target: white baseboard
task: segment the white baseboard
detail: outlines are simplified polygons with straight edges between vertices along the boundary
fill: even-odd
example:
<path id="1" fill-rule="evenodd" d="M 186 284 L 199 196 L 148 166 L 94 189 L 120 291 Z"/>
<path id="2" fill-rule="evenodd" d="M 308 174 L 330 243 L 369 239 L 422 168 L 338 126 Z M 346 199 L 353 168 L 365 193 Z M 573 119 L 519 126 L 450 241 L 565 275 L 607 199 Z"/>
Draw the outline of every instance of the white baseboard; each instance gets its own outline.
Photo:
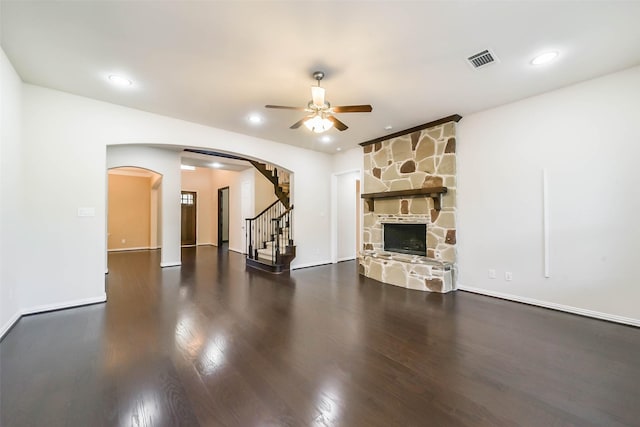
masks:
<path id="1" fill-rule="evenodd" d="M 235 248 L 233 248 L 229 247 L 228 250 L 231 251 L 241 254 L 245 254 L 245 252 L 243 252 L 243 250 Z"/>
<path id="2" fill-rule="evenodd" d="M 12 317 L 9 321 L 4 324 L 0 330 L 0 340 L 4 337 L 7 332 L 19 321 L 22 316 L 46 312 L 83 306 L 106 302 L 106 293 L 103 293 L 102 295 L 95 297 L 58 303 L 41 305 L 24 309 L 21 310 Z"/>
<path id="3" fill-rule="evenodd" d="M 51 304 L 47 304 L 28 308 L 22 310 L 21 315 L 27 315 L 50 311 L 82 306 L 106 302 L 106 292 L 101 295 L 96 297 Z"/>
<path id="4" fill-rule="evenodd" d="M 131 248 L 122 248 L 112 249 L 108 249 L 108 252 L 116 252 L 131 251 L 146 250 L 150 250 L 155 248 L 147 247 L 133 247 Z"/>
<path id="5" fill-rule="evenodd" d="M 197 243 L 196 247 L 197 246 L 217 246 L 213 243 Z"/>
<path id="6" fill-rule="evenodd" d="M 181 261 L 176 261 L 178 262 L 162 262 L 160 265 L 160 267 L 165 268 L 163 267 L 168 267 L 181 266 Z"/>
<path id="7" fill-rule="evenodd" d="M 331 260 L 325 260 L 327 261 L 313 262 L 301 264 L 298 264 L 294 266 L 292 264 L 291 269 L 291 270 L 295 270 L 305 268 L 320 266 L 330 264 L 332 264 Z"/>
<path id="8" fill-rule="evenodd" d="M 355 255 L 353 256 L 351 256 L 340 258 L 337 259 L 337 262 L 341 262 L 354 260 L 356 259 Z"/>
<path id="9" fill-rule="evenodd" d="M 7 333 L 18 321 L 22 316 L 21 312 L 17 312 L 4 324 L 0 330 L 0 340 L 2 340 Z"/>
<path id="10" fill-rule="evenodd" d="M 456 289 L 460 290 L 493 297 L 551 309 L 597 319 L 633 326 L 640 327 L 640 319 L 636 319 L 609 314 L 591 310 L 559 304 L 508 294 L 458 284 Z"/>

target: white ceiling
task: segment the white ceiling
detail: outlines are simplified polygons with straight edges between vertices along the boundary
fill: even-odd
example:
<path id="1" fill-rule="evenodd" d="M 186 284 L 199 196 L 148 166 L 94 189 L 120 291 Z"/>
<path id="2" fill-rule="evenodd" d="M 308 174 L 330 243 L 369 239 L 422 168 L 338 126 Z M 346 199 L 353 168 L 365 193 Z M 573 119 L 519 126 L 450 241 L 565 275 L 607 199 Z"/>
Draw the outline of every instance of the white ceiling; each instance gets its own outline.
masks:
<path id="1" fill-rule="evenodd" d="M 273 1 L 159 2 L 137 1 L 1 1 L 2 46 L 24 81 L 113 103 L 329 153 L 356 146 L 360 142 L 457 113 L 465 115 L 639 64 L 640 52 L 640 1 L 583 1 L 349 2 Z M 292 131 L 288 127 L 302 117 L 301 112 L 263 109 L 265 104 L 303 106 L 309 101 L 313 70 L 325 70 L 324 88 L 332 105 L 373 104 L 373 112 L 338 115 L 350 128 L 344 132 L 329 130 L 333 142 L 326 144 L 303 127 Z M 492 49 L 501 62 L 474 71 L 464 59 L 486 48 Z M 551 48 L 561 51 L 557 62 L 540 68 L 529 65 L 534 54 Z M 130 77 L 135 84 L 127 90 L 112 87 L 105 78 L 114 72 Z M 265 121 L 257 127 L 246 120 L 251 113 L 260 113 Z"/>

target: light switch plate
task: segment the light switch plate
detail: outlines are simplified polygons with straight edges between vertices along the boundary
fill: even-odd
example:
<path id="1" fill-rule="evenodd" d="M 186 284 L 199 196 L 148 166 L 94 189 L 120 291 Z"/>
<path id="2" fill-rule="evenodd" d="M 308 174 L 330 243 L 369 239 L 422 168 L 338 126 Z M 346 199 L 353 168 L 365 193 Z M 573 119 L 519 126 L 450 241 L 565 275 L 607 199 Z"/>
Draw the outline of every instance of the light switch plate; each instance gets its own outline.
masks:
<path id="1" fill-rule="evenodd" d="M 80 217 L 94 217 L 95 215 L 95 208 L 91 207 L 79 207 L 77 211 L 77 216 Z"/>

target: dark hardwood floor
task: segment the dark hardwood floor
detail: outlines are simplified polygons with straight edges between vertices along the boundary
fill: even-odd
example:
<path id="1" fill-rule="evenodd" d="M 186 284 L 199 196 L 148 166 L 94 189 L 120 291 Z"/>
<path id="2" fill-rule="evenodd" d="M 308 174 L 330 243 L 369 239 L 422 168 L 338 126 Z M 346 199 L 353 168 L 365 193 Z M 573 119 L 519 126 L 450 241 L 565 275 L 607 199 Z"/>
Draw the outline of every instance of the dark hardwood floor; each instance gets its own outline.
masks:
<path id="1" fill-rule="evenodd" d="M 109 256 L 108 303 L 24 317 L 0 344 L 1 426 L 8 426 L 353 426 L 603 426 L 640 425 L 640 330 L 633 328 L 462 292 L 443 295 L 402 289 L 358 276 L 355 262 L 297 270 L 281 277 L 245 270 L 243 256 L 211 247 L 183 248 L 183 267 L 159 269 L 159 252 L 114 253 Z"/>

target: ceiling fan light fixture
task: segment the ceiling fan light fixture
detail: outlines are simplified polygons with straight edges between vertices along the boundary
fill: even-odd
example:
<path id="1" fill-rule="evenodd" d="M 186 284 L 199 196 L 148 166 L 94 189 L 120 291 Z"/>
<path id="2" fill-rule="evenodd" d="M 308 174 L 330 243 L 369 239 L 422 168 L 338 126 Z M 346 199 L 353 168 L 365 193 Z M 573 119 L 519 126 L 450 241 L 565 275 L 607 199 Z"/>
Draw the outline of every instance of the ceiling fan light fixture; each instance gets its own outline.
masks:
<path id="1" fill-rule="evenodd" d="M 314 105 L 318 108 L 322 108 L 324 106 L 325 100 L 325 89 L 319 86 L 312 86 L 311 88 L 313 105 Z"/>
<path id="2" fill-rule="evenodd" d="M 332 128 L 342 131 L 348 130 L 348 126 L 336 117 L 334 113 L 351 113 L 372 112 L 372 105 L 350 105 L 336 106 L 332 107 L 330 103 L 325 100 L 325 89 L 320 86 L 320 82 L 324 76 L 324 72 L 317 71 L 313 73 L 313 78 L 317 80 L 318 84 L 311 87 L 312 96 L 312 100 L 308 102 L 307 107 L 296 107 L 267 104 L 264 108 L 305 111 L 308 115 L 302 118 L 289 127 L 291 129 L 298 129 L 303 125 L 313 132 L 318 133 L 322 133 Z"/>
<path id="3" fill-rule="evenodd" d="M 333 127 L 333 122 L 330 120 L 320 115 L 314 115 L 314 116 L 304 121 L 304 125 L 310 130 L 316 133 L 322 133 L 328 130 Z"/>

